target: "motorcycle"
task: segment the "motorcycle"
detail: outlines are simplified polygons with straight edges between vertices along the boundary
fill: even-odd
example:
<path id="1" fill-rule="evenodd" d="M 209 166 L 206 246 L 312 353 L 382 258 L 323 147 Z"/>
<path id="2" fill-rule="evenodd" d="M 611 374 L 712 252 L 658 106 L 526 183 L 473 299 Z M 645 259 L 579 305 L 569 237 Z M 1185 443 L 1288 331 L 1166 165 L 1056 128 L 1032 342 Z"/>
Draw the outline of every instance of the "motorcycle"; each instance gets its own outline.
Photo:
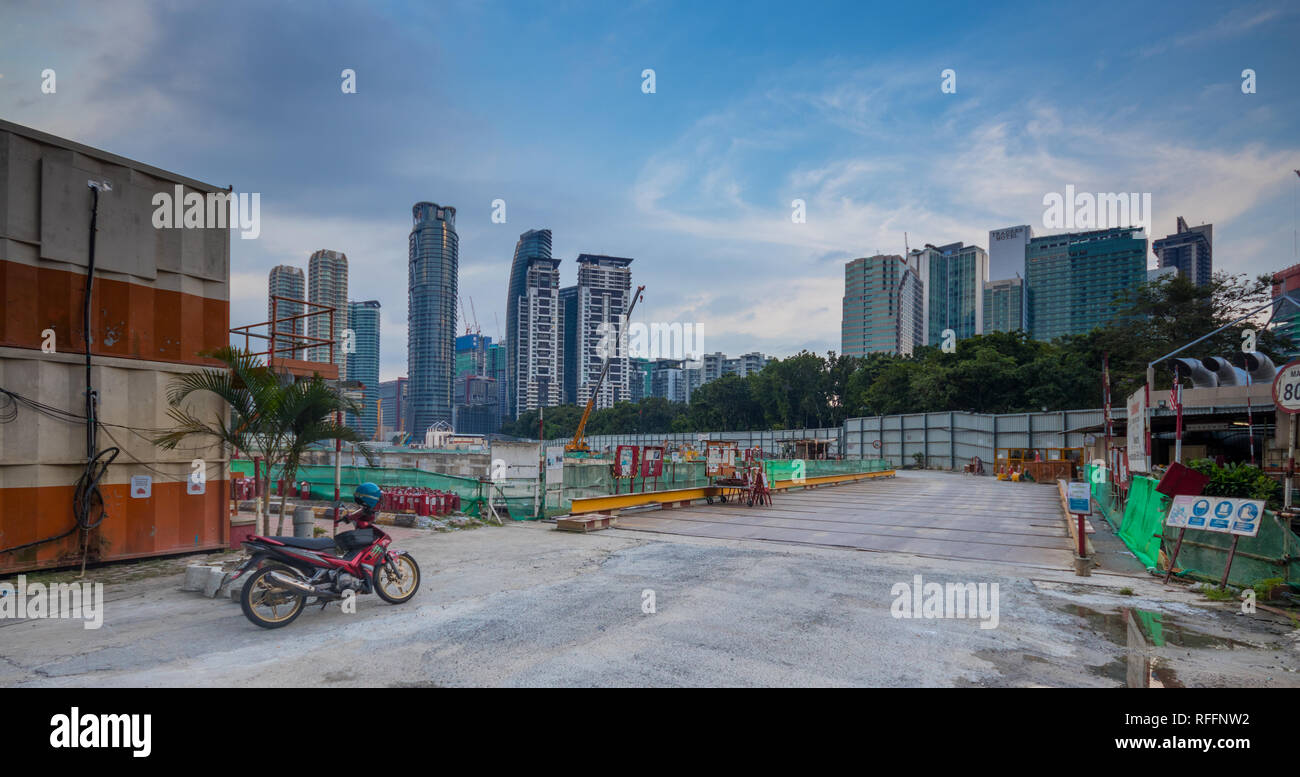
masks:
<path id="1" fill-rule="evenodd" d="M 376 526 L 372 509 L 365 509 L 336 518 L 335 523 L 351 523 L 356 527 L 330 538 L 313 538 L 252 536 L 242 545 L 253 554 L 231 577 L 232 581 L 249 574 L 240 595 L 241 608 L 248 620 L 261 627 L 271 629 L 286 626 L 299 616 L 311 598 L 323 608 L 331 602 L 360 594 L 375 593 L 389 604 L 403 604 L 415 596 L 421 580 L 419 566 L 410 554 L 390 549 L 391 537 Z"/>

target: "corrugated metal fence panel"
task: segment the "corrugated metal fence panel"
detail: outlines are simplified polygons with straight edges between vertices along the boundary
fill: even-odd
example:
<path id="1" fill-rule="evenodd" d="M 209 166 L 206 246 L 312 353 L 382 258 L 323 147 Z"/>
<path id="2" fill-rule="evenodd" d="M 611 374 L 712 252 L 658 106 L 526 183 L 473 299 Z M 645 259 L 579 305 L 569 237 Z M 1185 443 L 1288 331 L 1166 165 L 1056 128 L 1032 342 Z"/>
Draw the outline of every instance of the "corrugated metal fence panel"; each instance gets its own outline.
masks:
<path id="1" fill-rule="evenodd" d="M 996 416 L 997 422 L 997 430 L 999 434 L 1013 432 L 1019 432 L 1024 433 L 1028 432 L 1029 426 L 1029 416 L 1026 414 L 1006 414 Z"/>
<path id="2" fill-rule="evenodd" d="M 914 464 L 913 453 L 923 453 L 929 466 L 960 468 L 977 456 L 987 464 L 995 459 L 995 448 L 1044 448 L 1081 447 L 1087 431 L 1069 431 L 1099 425 L 1103 420 L 1103 412 L 1099 409 L 994 415 L 962 412 L 863 417 L 848 419 L 843 426 L 843 439 L 847 455 L 879 456 L 897 465 Z M 873 442 L 879 438 L 881 449 L 874 448 Z M 1121 413 L 1114 413 L 1115 418 L 1122 418 Z"/>

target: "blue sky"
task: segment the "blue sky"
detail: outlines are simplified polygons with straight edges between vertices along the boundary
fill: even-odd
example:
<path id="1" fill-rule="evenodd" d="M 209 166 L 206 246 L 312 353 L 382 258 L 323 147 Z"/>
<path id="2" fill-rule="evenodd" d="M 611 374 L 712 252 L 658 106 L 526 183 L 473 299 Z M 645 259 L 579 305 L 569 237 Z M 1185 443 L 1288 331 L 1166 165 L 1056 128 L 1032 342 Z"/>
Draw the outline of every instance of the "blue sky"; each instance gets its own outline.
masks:
<path id="1" fill-rule="evenodd" d="M 844 260 L 877 252 L 902 253 L 905 231 L 912 245 L 961 241 L 987 246 L 987 230 L 1029 222 L 1040 235 L 1046 192 L 1152 192 L 1155 237 L 1173 232 L 1175 217 L 1215 224 L 1215 268 L 1255 274 L 1299 263 L 1294 246 L 1300 143 L 1300 10 L 1293 3 L 1092 3 L 1087 9 L 1054 3 L 613 3 L 7 3 L 0 11 L 0 117 L 216 184 L 262 195 L 261 237 L 231 240 L 233 324 L 264 319 L 267 270 L 278 263 L 304 265 L 312 250 L 331 247 L 350 256 L 352 297 L 383 302 L 382 378 L 405 374 L 406 249 L 412 203 L 424 199 L 458 207 L 461 294 L 472 301 L 483 333 L 496 337 L 504 322 L 506 277 L 515 240 L 525 229 L 551 227 L 568 284 L 582 251 L 634 257 L 634 281 L 648 286 L 637 319 L 703 323 L 707 351 L 788 353 L 838 349 Z M 357 71 L 357 94 L 341 93 L 340 70 Z M 42 95 L 40 72 L 55 68 L 57 93 Z M 956 70 L 956 94 L 940 92 L 940 71 Z M 807 223 L 792 224 L 790 202 L 807 202 Z M 492 200 L 506 200 L 507 223 L 492 224 Z M 1242 70 L 1256 71 L 1257 93 L 1242 94 Z M 641 71 L 656 70 L 656 93 L 643 94 Z"/>

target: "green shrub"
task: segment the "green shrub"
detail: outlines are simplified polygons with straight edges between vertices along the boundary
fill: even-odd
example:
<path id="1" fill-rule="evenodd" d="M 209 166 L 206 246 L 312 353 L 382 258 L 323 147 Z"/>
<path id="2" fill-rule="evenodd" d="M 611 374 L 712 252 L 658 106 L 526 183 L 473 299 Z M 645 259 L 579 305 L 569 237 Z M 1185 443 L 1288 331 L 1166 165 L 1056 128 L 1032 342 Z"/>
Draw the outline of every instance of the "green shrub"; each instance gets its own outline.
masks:
<path id="1" fill-rule="evenodd" d="M 1249 464 L 1233 463 L 1220 467 L 1211 459 L 1196 459 L 1187 464 L 1191 469 L 1206 475 L 1210 478 L 1203 492 L 1207 496 L 1216 496 L 1264 500 L 1268 509 L 1275 510 L 1281 506 L 1282 485 L 1259 468 Z"/>
<path id="2" fill-rule="evenodd" d="M 1266 601 L 1276 598 L 1274 593 L 1286 588 L 1286 581 L 1280 577 L 1274 577 L 1256 581 L 1252 586 L 1258 599 Z"/>
<path id="3" fill-rule="evenodd" d="M 1200 592 L 1208 599 L 1214 601 L 1230 601 L 1236 598 L 1235 594 L 1230 589 L 1206 588 Z"/>

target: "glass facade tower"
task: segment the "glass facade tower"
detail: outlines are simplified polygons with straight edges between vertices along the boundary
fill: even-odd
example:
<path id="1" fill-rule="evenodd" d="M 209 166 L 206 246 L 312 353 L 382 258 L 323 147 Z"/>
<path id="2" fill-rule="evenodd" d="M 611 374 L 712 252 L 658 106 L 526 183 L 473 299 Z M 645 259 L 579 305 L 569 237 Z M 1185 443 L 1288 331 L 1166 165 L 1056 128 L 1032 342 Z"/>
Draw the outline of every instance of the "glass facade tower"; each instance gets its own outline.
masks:
<path id="1" fill-rule="evenodd" d="M 552 250 L 552 232 L 548 229 L 526 231 L 520 235 L 516 245 L 510 272 L 506 310 L 507 352 L 507 389 L 506 404 L 511 418 L 516 417 L 518 384 L 519 356 L 516 340 L 519 329 L 520 298 L 526 296 L 529 262 L 533 258 L 550 259 Z"/>
<path id="2" fill-rule="evenodd" d="M 353 349 L 347 356 L 347 380 L 362 382 L 364 395 L 360 400 L 363 410 L 361 416 L 347 415 L 347 423 L 368 439 L 374 439 L 378 426 L 380 314 L 380 303 L 374 300 L 360 302 L 354 301 L 349 303 L 349 323 L 353 332 L 352 345 Z"/>
<path id="3" fill-rule="evenodd" d="M 1030 332 L 1036 340 L 1050 340 L 1063 335 L 1084 334 L 1115 319 L 1118 313 L 1117 297 L 1147 281 L 1147 239 L 1142 228 L 1123 227 L 1111 229 L 1036 237 L 1030 240 L 1026 250 L 1026 288 Z"/>
<path id="4" fill-rule="evenodd" d="M 413 208 L 413 228 L 409 237 L 408 289 L 408 403 L 410 416 L 408 429 L 418 441 L 430 426 L 439 422 L 451 424 L 455 351 L 454 347 L 457 303 L 458 259 L 458 238 L 455 227 L 455 208 L 442 206 L 429 202 L 419 202 Z"/>

